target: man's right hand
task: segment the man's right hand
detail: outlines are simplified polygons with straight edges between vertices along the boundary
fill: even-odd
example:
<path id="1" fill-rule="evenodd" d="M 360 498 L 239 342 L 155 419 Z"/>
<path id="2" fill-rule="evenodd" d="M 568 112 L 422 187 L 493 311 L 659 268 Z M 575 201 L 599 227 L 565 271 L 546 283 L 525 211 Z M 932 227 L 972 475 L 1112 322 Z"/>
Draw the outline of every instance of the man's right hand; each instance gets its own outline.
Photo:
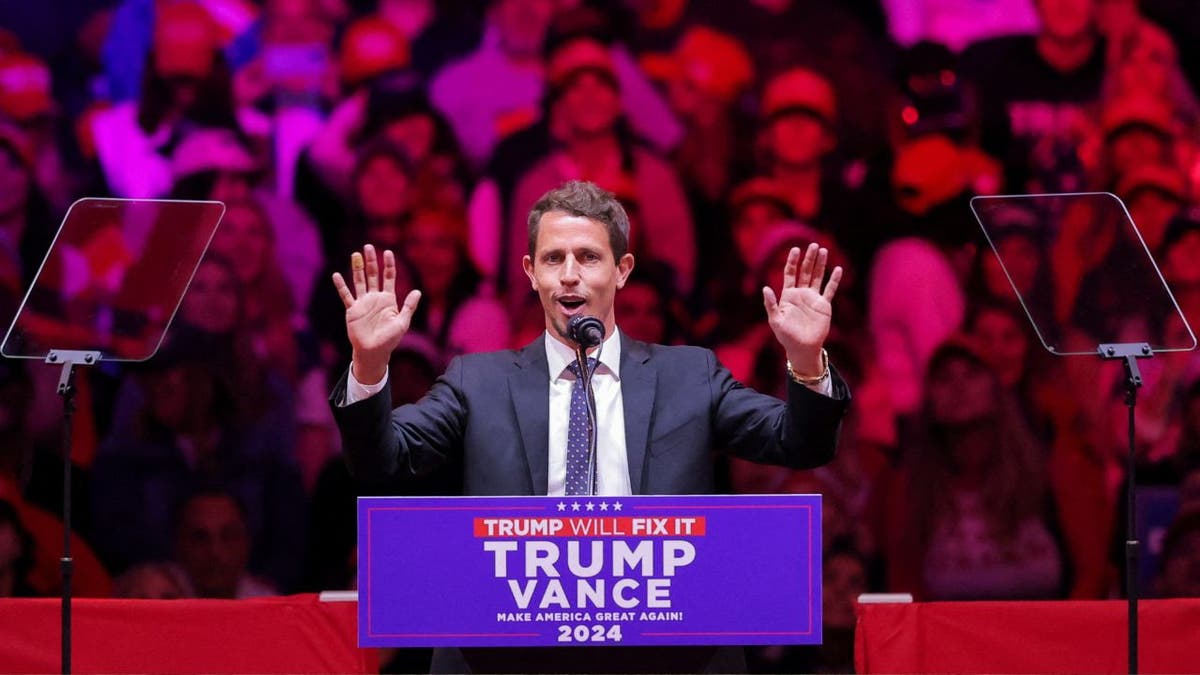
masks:
<path id="1" fill-rule="evenodd" d="M 396 266 L 394 254 L 389 250 L 384 252 L 382 282 L 375 248 L 367 243 L 362 253 L 356 252 L 351 255 L 352 280 L 354 287 L 353 293 L 340 273 L 334 273 L 332 278 L 336 289 L 346 308 L 346 330 L 353 351 L 352 374 L 359 383 L 370 385 L 379 383 L 384 377 L 391 354 L 409 329 L 411 320 L 420 299 L 420 291 L 414 289 L 407 294 L 402 307 L 398 306 L 395 289 L 396 279 Z"/>

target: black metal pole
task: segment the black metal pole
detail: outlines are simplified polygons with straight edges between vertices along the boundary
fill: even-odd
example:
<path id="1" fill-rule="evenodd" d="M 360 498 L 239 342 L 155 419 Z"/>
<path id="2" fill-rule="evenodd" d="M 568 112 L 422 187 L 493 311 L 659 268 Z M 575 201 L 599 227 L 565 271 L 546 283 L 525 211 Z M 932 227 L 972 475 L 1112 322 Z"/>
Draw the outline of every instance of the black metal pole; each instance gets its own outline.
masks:
<path id="1" fill-rule="evenodd" d="M 75 409 L 74 365 L 95 365 L 101 358 L 99 351 L 51 350 L 45 359 L 46 363 L 62 367 L 56 391 L 63 400 L 63 445 L 62 450 L 63 472 L 63 553 L 60 559 L 61 586 L 61 663 L 63 675 L 68 675 L 72 669 L 71 658 L 72 654 L 71 629 L 73 559 L 71 555 L 71 455 L 73 416 Z"/>
<path id="2" fill-rule="evenodd" d="M 1127 535 L 1125 544 L 1126 562 L 1126 584 L 1128 611 L 1128 671 L 1132 674 L 1138 673 L 1138 597 L 1139 543 L 1137 539 L 1136 500 L 1136 459 L 1135 410 L 1137 395 L 1137 388 L 1140 384 L 1135 357 L 1129 356 L 1125 360 L 1126 380 L 1126 395 L 1125 402 L 1128 408 L 1128 437 L 1129 451 L 1127 471 Z"/>
<path id="3" fill-rule="evenodd" d="M 1121 360 L 1124 368 L 1126 393 L 1125 402 L 1128 408 L 1128 452 L 1127 479 L 1125 560 L 1126 564 L 1125 575 L 1128 612 L 1127 622 L 1128 672 L 1135 675 L 1138 671 L 1138 588 L 1139 542 L 1137 536 L 1136 503 L 1136 456 L 1135 413 L 1138 389 L 1144 384 L 1138 364 L 1138 358 L 1152 358 L 1154 354 L 1149 343 L 1114 343 L 1099 345 L 1098 351 L 1102 359 Z"/>
<path id="4" fill-rule="evenodd" d="M 61 574 L 61 663 L 63 675 L 71 674 L 71 625 L 73 560 L 71 554 L 71 453 L 73 416 L 75 408 L 75 395 L 73 363 L 63 363 L 63 373 L 61 377 L 58 392 L 63 401 L 63 554 L 60 560 Z"/>

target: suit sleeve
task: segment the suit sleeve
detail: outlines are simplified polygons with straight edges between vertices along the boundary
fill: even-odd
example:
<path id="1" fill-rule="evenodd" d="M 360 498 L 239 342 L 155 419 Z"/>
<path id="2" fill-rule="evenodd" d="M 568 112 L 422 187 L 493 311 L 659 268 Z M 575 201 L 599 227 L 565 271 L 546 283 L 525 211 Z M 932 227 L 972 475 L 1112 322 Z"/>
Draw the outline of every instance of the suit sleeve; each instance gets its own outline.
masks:
<path id="1" fill-rule="evenodd" d="M 343 455 L 351 474 L 356 478 L 366 480 L 400 477 L 418 477 L 429 473 L 460 451 L 468 412 L 462 394 L 463 369 L 460 358 L 455 358 L 423 398 L 416 403 L 403 405 L 393 410 L 389 387 L 366 399 L 346 405 L 346 383 L 348 370 L 335 386 L 330 401 L 342 441 Z"/>
<path id="2" fill-rule="evenodd" d="M 831 366 L 832 396 L 827 396 L 789 380 L 786 401 L 754 391 L 734 379 L 729 371 L 718 363 L 714 354 L 708 351 L 714 429 L 718 445 L 734 456 L 750 461 L 799 469 L 818 467 L 833 459 L 842 419 L 849 405 L 850 395 L 847 385 Z"/>

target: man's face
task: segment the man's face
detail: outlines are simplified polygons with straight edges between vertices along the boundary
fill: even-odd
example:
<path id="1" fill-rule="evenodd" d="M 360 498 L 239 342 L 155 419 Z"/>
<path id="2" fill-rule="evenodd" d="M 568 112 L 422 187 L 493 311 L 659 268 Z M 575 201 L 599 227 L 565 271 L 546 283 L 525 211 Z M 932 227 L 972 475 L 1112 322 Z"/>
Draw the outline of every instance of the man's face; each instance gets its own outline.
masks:
<path id="1" fill-rule="evenodd" d="M 252 283 L 258 279 L 265 266 L 273 244 L 270 226 L 264 219 L 264 215 L 256 209 L 243 204 L 235 204 L 228 207 L 221 226 L 212 239 L 211 249 L 226 259 L 239 262 L 235 269 L 242 284 Z"/>
<path id="2" fill-rule="evenodd" d="M 368 160 L 358 176 L 357 187 L 357 194 L 363 213 L 370 219 L 386 220 L 400 218 L 408 208 L 408 200 L 411 184 L 407 174 L 394 158 L 384 155 L 379 155 Z"/>
<path id="3" fill-rule="evenodd" d="M 212 333 L 226 333 L 234 330 L 239 320 L 240 311 L 238 282 L 229 269 L 215 262 L 201 262 L 184 298 L 181 309 L 183 317 L 187 323 Z"/>
<path id="4" fill-rule="evenodd" d="M 625 254 L 618 262 L 614 257 L 606 227 L 601 223 L 585 217 L 552 211 L 543 215 L 540 222 L 533 256 L 523 257 L 523 266 L 533 288 L 538 294 L 544 311 L 547 330 L 567 341 L 567 322 L 574 316 L 595 316 L 604 322 L 607 336 L 615 329 L 614 299 L 617 289 L 623 287 L 634 264 L 633 255 Z"/>
<path id="5" fill-rule="evenodd" d="M 810 115 L 802 113 L 793 113 L 780 116 L 771 122 L 767 129 L 768 139 L 772 152 L 776 158 L 787 165 L 807 167 L 816 163 L 826 154 L 832 150 L 835 144 L 834 138 L 821 121 Z"/>
<path id="6" fill-rule="evenodd" d="M 611 133 L 621 111 L 619 94 L 612 85 L 594 72 L 585 72 L 575 76 L 574 81 L 569 84 L 556 109 L 562 113 L 564 126 L 571 138 L 591 138 Z"/>
<path id="7" fill-rule="evenodd" d="M 245 572 L 249 554 L 249 537 L 245 523 L 236 505 L 228 497 L 220 495 L 205 495 L 193 499 L 185 509 L 180 527 L 177 553 L 180 564 L 187 570 L 199 597 L 234 597 L 240 576 Z"/>

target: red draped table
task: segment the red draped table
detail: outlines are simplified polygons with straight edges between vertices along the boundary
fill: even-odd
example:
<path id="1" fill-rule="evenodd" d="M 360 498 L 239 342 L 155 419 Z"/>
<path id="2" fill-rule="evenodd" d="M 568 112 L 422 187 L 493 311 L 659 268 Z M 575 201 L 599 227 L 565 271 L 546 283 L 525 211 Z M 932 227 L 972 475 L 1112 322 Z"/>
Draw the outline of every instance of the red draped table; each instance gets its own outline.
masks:
<path id="1" fill-rule="evenodd" d="M 73 671 L 83 673 L 329 673 L 378 672 L 378 657 L 374 651 L 357 648 L 357 605 L 353 602 L 320 602 L 315 594 L 249 600 L 145 600 L 77 599 L 73 601 Z M 0 671 L 8 673 L 60 673 L 60 599 L 0 599 Z"/>
<path id="2" fill-rule="evenodd" d="M 1123 601 L 1043 601 L 1039 602 L 992 602 L 859 604 L 858 609 L 855 654 L 856 670 L 860 673 L 1127 673 L 1127 604 Z M 1140 601 L 1139 608 L 1139 666 L 1142 673 L 1200 673 L 1200 599 Z"/>

